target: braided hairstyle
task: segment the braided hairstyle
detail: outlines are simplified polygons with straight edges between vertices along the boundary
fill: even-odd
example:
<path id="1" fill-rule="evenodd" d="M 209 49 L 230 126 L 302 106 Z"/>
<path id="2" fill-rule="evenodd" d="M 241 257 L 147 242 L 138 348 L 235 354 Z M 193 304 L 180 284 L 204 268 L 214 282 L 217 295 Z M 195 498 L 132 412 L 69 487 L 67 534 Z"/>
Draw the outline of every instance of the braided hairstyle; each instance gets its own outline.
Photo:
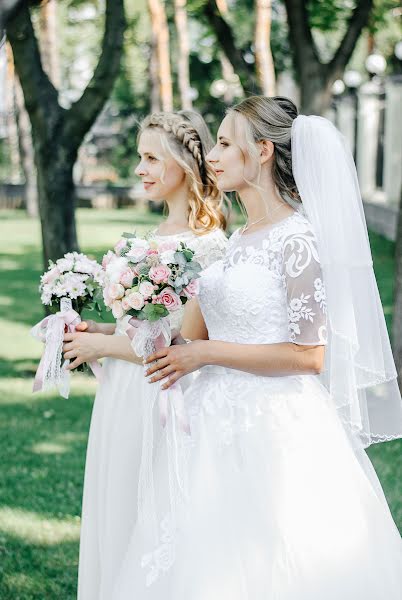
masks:
<path id="1" fill-rule="evenodd" d="M 216 186 L 216 174 L 204 158 L 213 145 L 206 123 L 200 115 L 192 111 L 183 111 L 179 113 L 159 112 L 147 116 L 141 124 L 139 134 L 148 129 L 159 129 L 162 135 L 161 140 L 163 146 L 183 169 L 185 172 L 189 189 L 189 227 L 200 236 L 214 229 L 226 227 L 226 218 L 222 210 L 223 196 Z"/>
<path id="2" fill-rule="evenodd" d="M 262 140 L 270 140 L 274 145 L 274 151 L 272 169 L 272 178 L 281 197 L 286 201 L 292 200 L 297 203 L 301 201 L 292 170 L 291 139 L 291 133 L 293 121 L 298 115 L 298 111 L 294 103 L 289 98 L 278 96 L 273 97 L 259 96 L 251 96 L 229 109 L 228 114 L 241 115 L 245 118 L 247 125 L 246 136 L 252 144 Z M 249 154 L 256 154 L 249 143 Z"/>

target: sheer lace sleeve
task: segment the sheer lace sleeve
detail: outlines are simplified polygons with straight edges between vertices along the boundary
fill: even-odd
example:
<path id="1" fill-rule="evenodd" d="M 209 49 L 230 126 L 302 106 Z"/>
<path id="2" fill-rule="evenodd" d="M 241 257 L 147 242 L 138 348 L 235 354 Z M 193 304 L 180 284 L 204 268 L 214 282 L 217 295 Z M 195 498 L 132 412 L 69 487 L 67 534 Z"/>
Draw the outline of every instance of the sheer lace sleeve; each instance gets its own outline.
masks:
<path id="1" fill-rule="evenodd" d="M 315 237 L 311 229 L 307 228 L 302 232 L 297 232 L 289 234 L 285 237 L 283 246 L 284 270 L 287 292 L 287 297 L 289 332 L 289 341 L 299 344 L 312 345 L 321 345 L 326 344 L 327 335 L 326 324 L 326 299 L 325 290 Z"/>
<path id="2" fill-rule="evenodd" d="M 195 257 L 201 265 L 204 270 L 210 265 L 224 257 L 226 253 L 227 243 L 227 239 L 225 234 L 220 228 L 205 235 L 197 237 L 194 241 L 188 244 L 195 250 Z"/>

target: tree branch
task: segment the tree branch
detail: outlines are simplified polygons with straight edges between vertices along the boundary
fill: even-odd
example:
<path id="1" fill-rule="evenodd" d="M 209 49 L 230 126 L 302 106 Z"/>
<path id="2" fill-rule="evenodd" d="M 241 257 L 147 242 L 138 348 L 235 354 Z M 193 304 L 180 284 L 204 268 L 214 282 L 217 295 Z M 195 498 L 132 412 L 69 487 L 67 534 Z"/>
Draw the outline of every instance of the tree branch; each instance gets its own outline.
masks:
<path id="1" fill-rule="evenodd" d="M 58 93 L 43 69 L 37 41 L 33 28 L 28 6 L 24 3 L 7 23 L 6 33 L 12 48 L 15 67 L 23 90 L 25 105 L 30 117 L 34 130 L 42 129 L 44 139 L 52 139 L 54 124 L 59 118 L 62 111 L 58 104 Z"/>
<path id="2" fill-rule="evenodd" d="M 316 70 L 320 70 L 321 66 L 318 54 L 311 31 L 305 0 L 284 0 L 286 8 L 289 31 L 289 40 L 291 45 L 294 64 L 297 73 L 303 74 L 312 67 Z"/>
<path id="3" fill-rule="evenodd" d="M 102 108 L 108 97 L 119 70 L 126 24 L 123 0 L 106 0 L 106 6 L 105 27 L 101 55 L 93 76 L 79 100 L 73 104 L 66 114 L 63 136 L 68 139 L 71 146 L 78 148 L 84 136 L 91 127 Z"/>
<path id="4" fill-rule="evenodd" d="M 373 5 L 373 0 L 357 0 L 357 4 L 349 20 L 346 32 L 333 58 L 327 66 L 327 70 L 328 78 L 335 79 L 341 76 L 345 67 L 348 63 L 352 55 L 358 39 L 364 27 L 367 25 Z"/>
<path id="5" fill-rule="evenodd" d="M 217 40 L 226 56 L 232 65 L 234 70 L 238 75 L 244 89 L 249 89 L 256 93 L 260 93 L 261 91 L 254 76 L 251 74 L 251 68 L 244 59 L 241 52 L 236 46 L 232 28 L 225 19 L 221 16 L 215 0 L 207 0 L 203 7 L 203 11 L 205 16 L 215 33 Z"/>

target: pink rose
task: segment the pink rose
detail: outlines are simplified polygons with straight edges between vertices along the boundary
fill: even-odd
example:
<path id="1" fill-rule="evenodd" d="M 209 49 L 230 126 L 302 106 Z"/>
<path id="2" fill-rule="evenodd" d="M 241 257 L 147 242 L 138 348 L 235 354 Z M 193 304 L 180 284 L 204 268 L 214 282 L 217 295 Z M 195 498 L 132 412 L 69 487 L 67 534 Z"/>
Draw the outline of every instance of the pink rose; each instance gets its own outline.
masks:
<path id="1" fill-rule="evenodd" d="M 185 296 L 189 299 L 191 299 L 195 297 L 199 292 L 199 281 L 198 279 L 194 279 L 184 288 L 182 292 L 184 296 Z"/>
<path id="2" fill-rule="evenodd" d="M 159 301 L 171 312 L 175 311 L 181 307 L 181 301 L 178 295 L 170 288 L 165 288 L 159 296 Z"/>
<path id="3" fill-rule="evenodd" d="M 114 246 L 115 253 L 118 255 L 120 255 L 122 250 L 127 246 L 127 240 L 123 238 L 121 238 L 118 243 Z"/>
<path id="4" fill-rule="evenodd" d="M 112 259 L 115 256 L 113 252 L 109 250 L 107 254 L 103 256 L 102 263 L 102 267 L 105 269 Z"/>
<path id="5" fill-rule="evenodd" d="M 156 255 L 158 254 L 158 250 L 150 248 L 147 252 L 147 256 Z"/>
<path id="6" fill-rule="evenodd" d="M 134 277 L 134 272 L 130 269 L 125 270 L 120 276 L 120 284 L 124 286 L 126 288 L 130 288 L 132 285 Z"/>
<path id="7" fill-rule="evenodd" d="M 147 281 L 145 281 L 140 284 L 139 288 L 139 292 L 143 295 L 144 299 L 146 299 L 153 295 L 154 289 L 155 289 L 153 284 Z"/>
<path id="8" fill-rule="evenodd" d="M 164 265 L 158 265 L 151 268 L 149 272 L 149 276 L 152 281 L 157 284 L 166 283 L 168 279 L 171 274 L 171 270 L 168 266 Z"/>
<path id="9" fill-rule="evenodd" d="M 141 310 L 141 309 L 144 305 L 144 297 L 138 292 L 132 292 L 132 293 L 128 295 L 125 299 L 129 305 L 129 306 L 135 310 Z"/>
<path id="10" fill-rule="evenodd" d="M 124 313 L 123 307 L 122 306 L 122 302 L 118 301 L 120 300 L 115 300 L 112 305 L 112 310 L 113 316 L 117 319 L 123 317 Z"/>
<path id="11" fill-rule="evenodd" d="M 117 300 L 121 299 L 124 295 L 125 289 L 124 291 L 124 287 L 121 284 L 113 283 L 108 286 L 108 293 L 111 299 L 113 300 Z"/>

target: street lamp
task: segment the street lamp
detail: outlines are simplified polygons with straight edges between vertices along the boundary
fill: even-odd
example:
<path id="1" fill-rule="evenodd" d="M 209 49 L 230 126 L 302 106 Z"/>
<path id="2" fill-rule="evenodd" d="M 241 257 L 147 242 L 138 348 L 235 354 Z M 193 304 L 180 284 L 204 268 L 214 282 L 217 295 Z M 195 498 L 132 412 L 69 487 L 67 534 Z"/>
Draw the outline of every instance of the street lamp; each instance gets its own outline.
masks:
<path id="1" fill-rule="evenodd" d="M 377 53 L 371 53 L 367 58 L 365 62 L 365 66 L 371 78 L 375 76 L 381 76 L 385 71 L 387 65 L 386 60 L 381 54 Z"/>
<path id="2" fill-rule="evenodd" d="M 358 71 L 352 70 L 347 70 L 344 75 L 344 81 L 349 91 L 352 100 L 353 112 L 353 156 L 355 163 L 357 158 L 357 146 L 358 124 L 358 95 L 357 91 L 362 81 L 362 75 Z"/>

